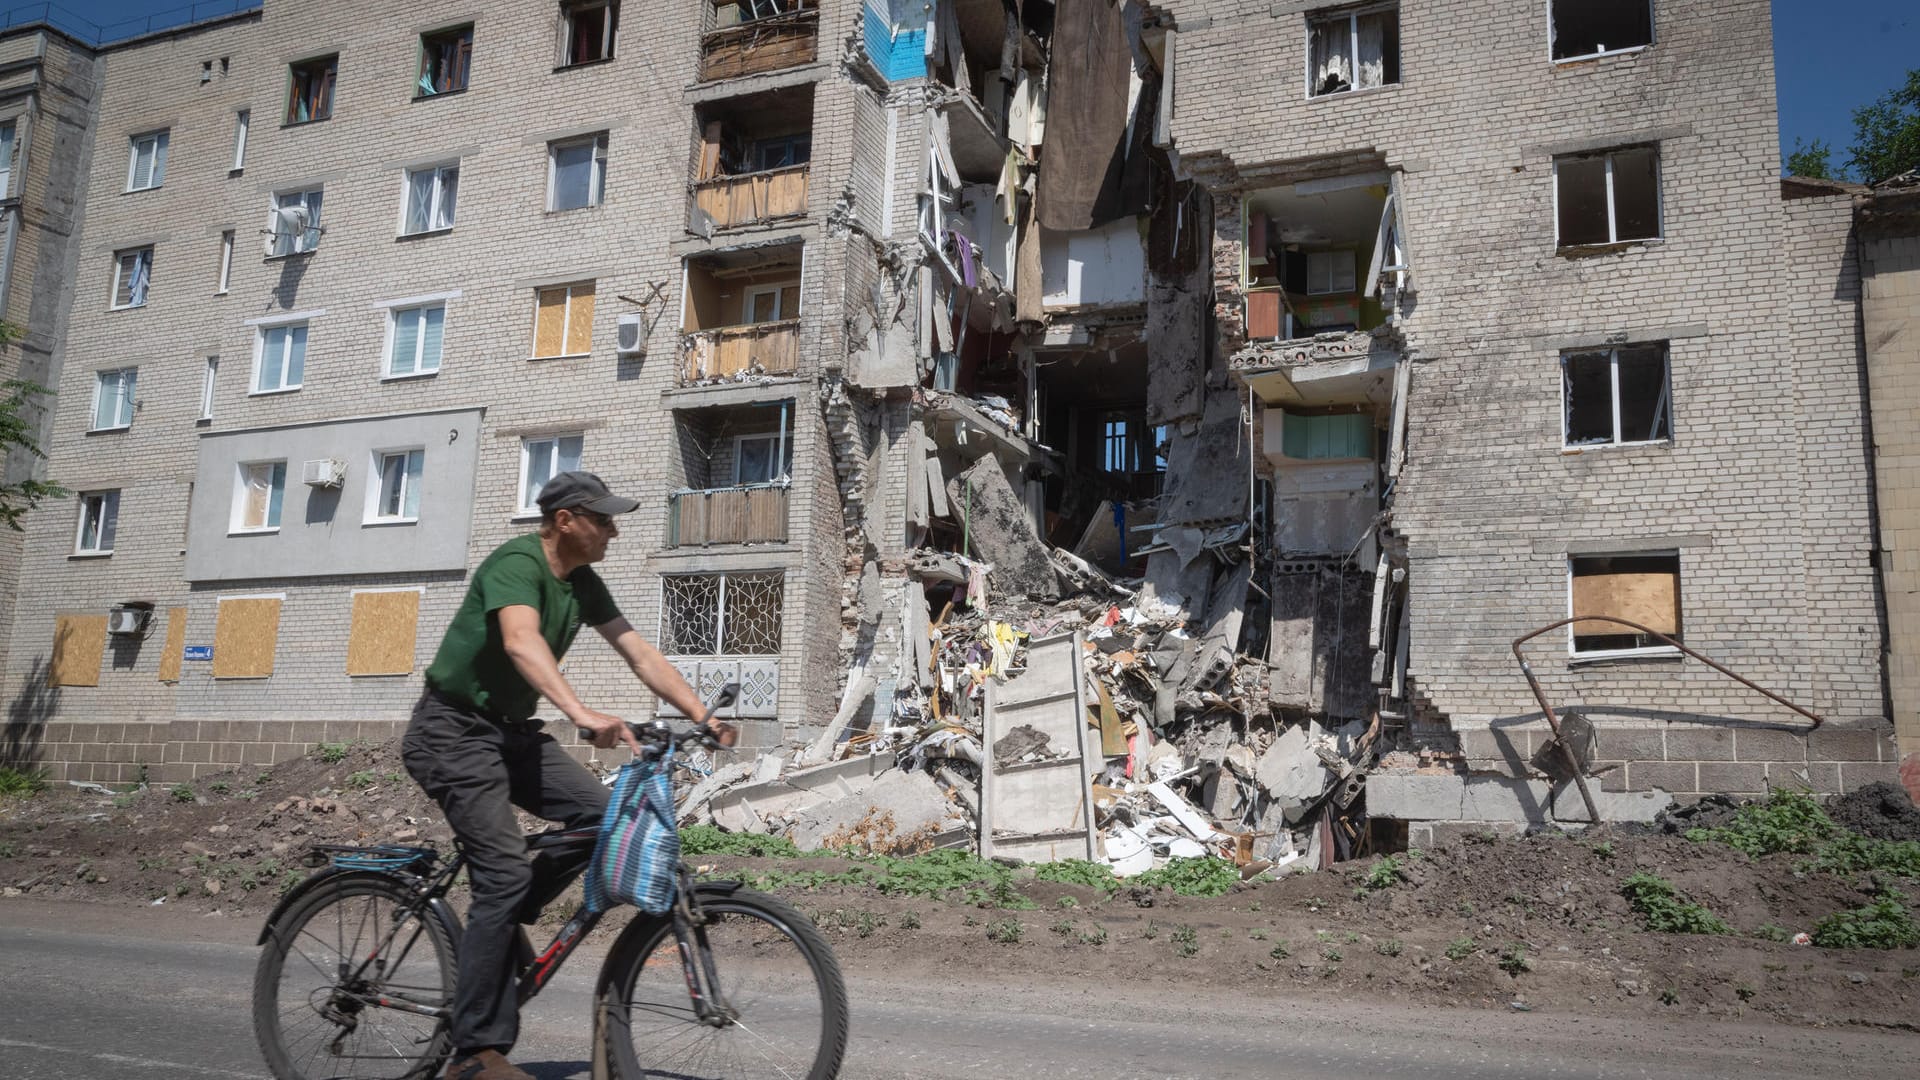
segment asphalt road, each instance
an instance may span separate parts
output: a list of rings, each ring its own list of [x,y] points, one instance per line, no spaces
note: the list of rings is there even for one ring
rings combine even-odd
[[[1162,996],[1147,974],[1118,987],[1063,976],[1055,985],[996,986],[988,982],[907,984],[858,973],[848,981],[854,1009],[853,1041],[843,1076],[851,1080],[924,1080],[965,1077],[1127,1078],[1138,1077],[1258,1077],[1264,1080],[1550,1078],[1724,1077],[1751,1080],[1844,1076],[1849,1080],[1920,1076],[1920,1036],[1882,1031],[1830,1030],[1713,1021],[1652,1023],[1606,1018],[1330,1002],[1298,997]],[[265,1077],[250,1029],[253,927],[226,920],[141,920],[138,912],[76,912],[58,905],[0,901],[0,1079],[13,1080]],[[516,1061],[542,1080],[586,1078],[589,979],[598,958],[583,953],[530,1008]]]

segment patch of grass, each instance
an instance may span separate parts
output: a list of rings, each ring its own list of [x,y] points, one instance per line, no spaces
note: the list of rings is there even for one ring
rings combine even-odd
[[[1787,929],[1776,924],[1767,923],[1762,925],[1755,930],[1753,936],[1760,939],[1780,943],[1784,943],[1790,940],[1792,935]]]
[[[1256,928],[1249,932],[1249,940],[1261,941],[1266,940],[1268,936],[1266,930],[1260,928]]]
[[[1333,963],[1338,963],[1342,961],[1343,957],[1339,949],[1331,946],[1327,946],[1322,949],[1321,954],[1326,961]]]
[[[1525,946],[1518,942],[1509,944],[1502,949],[1499,955],[1499,968],[1513,977],[1532,970],[1532,964],[1526,954]]]
[[[371,787],[376,783],[377,777],[372,770],[362,770],[349,774],[345,779],[345,783],[351,788],[364,790]]]
[[[1449,943],[1444,952],[1444,956],[1451,961],[1460,961],[1475,952],[1477,948],[1477,943],[1472,937],[1462,937]]]
[[[864,939],[870,937],[876,930],[885,925],[885,919],[870,911],[861,911],[857,917],[854,928],[857,936]]]
[[[230,790],[230,784],[224,780],[217,780],[212,782],[208,785],[209,791],[215,794],[224,794]]]
[[[1106,864],[1079,859],[1068,859],[1042,864],[1035,868],[1033,876],[1035,880],[1097,888],[1110,892],[1118,889],[1120,883]]]
[[[43,791],[49,786],[44,770],[25,770],[10,766],[0,766],[0,796],[13,796],[30,797]]]
[[[1855,834],[1835,823],[1809,792],[1778,790],[1765,801],[1741,807],[1724,827],[1691,829],[1685,834],[1690,841],[1723,843],[1752,857],[1781,852],[1809,856],[1797,869],[1847,874],[1868,871],[1879,871],[1920,878],[1920,842],[1879,840]]]
[[[1661,990],[1658,996],[1658,1000],[1665,1005],[1671,1006],[1677,1003],[1679,999],[1675,988],[1669,987]]]
[[[1171,934],[1171,939],[1174,945],[1176,954],[1184,958],[1190,958],[1198,953],[1197,932],[1193,926],[1183,924],[1175,928]]]
[[[1090,931],[1084,931],[1079,934],[1078,939],[1081,944],[1100,946],[1106,944],[1108,940],[1108,932],[1104,926],[1096,926]]]
[[[1389,854],[1374,864],[1363,880],[1363,887],[1369,891],[1378,891],[1392,887],[1401,880],[1403,865],[1395,856]]]
[[[900,928],[904,930],[916,930],[921,929],[922,923],[916,912],[908,911],[901,916],[899,923]]]
[[[182,783],[174,786],[170,791],[170,797],[174,802],[190,803],[196,801],[197,796],[193,789],[188,784]]]
[[[1062,896],[1057,899],[1056,906],[1061,909],[1072,909],[1078,906],[1077,900],[1071,896]]]
[[[1289,945],[1284,941],[1278,941],[1269,952],[1269,957],[1276,960],[1283,960],[1288,958],[1292,955]]]
[[[728,832],[714,825],[687,825],[680,830],[683,855],[721,855],[751,857],[796,857],[801,854],[792,842],[786,838],[760,834]]]
[[[1016,944],[1021,941],[1024,934],[1024,926],[1016,919],[1006,919],[987,926],[987,936],[990,941],[1001,944]]]
[[[1131,879],[1133,883],[1147,887],[1167,887],[1179,895],[1211,897],[1225,894],[1240,880],[1239,869],[1229,860],[1207,856],[1191,858],[1175,858],[1163,867],[1148,871]]]
[[[1071,922],[1067,920],[1060,920],[1049,927],[1050,931],[1068,939],[1074,937],[1077,932],[1077,927]]]
[[[1389,939],[1381,942],[1376,942],[1374,946],[1376,953],[1389,957],[1398,957],[1403,952],[1403,943],[1398,939]]]
[[[1591,850],[1594,855],[1602,859],[1612,859],[1615,853],[1613,845],[1611,841],[1598,843],[1593,845]]]
[[[1621,893],[1642,918],[1645,928],[1653,932],[1697,934],[1727,934],[1732,932],[1726,923],[1707,909],[1681,895],[1672,884],[1655,875],[1642,871],[1629,876],[1622,884]]]
[[[1905,896],[1889,890],[1881,893],[1874,902],[1863,907],[1835,913],[1820,920],[1811,932],[1812,944],[1824,948],[1850,948],[1887,949],[1920,947],[1920,929],[1911,915]]]
[[[314,753],[321,762],[328,764],[336,764],[344,760],[348,752],[349,744],[345,742],[334,743],[324,742],[315,747]]]

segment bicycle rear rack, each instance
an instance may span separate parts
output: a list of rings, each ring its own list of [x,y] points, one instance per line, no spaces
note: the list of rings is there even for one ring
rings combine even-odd
[[[316,868],[330,863],[339,869],[390,872],[409,870],[420,864],[430,864],[439,857],[435,848],[392,845],[362,846],[316,844],[309,847],[303,859],[306,865]]]

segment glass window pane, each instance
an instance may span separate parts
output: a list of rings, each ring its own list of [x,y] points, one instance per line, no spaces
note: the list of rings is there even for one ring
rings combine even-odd
[[[580,208],[589,205],[594,146],[590,143],[576,143],[570,145],[556,146],[553,151],[553,209],[561,210]]]
[[[1563,159],[1556,163],[1556,176],[1558,211],[1558,241],[1561,246],[1609,243],[1605,157]]]
[[[1621,349],[1618,353],[1620,439],[1625,442],[1656,441],[1671,438],[1667,356],[1663,348],[1655,346]]]
[[[433,224],[436,229],[450,228],[454,224],[459,172],[458,167],[450,167],[440,170],[440,186],[439,197]]]
[[[408,197],[404,230],[410,234],[426,231],[429,227],[429,216],[431,212],[434,181],[434,172],[430,170],[418,170],[408,174]]]
[[[419,513],[420,493],[424,462],[424,450],[413,450],[403,456],[405,470],[404,485],[404,495],[401,510],[404,517],[417,518]]]
[[[418,370],[423,373],[436,371],[440,365],[445,311],[444,307],[432,307],[423,310],[422,340]]]
[[[393,375],[406,375],[416,372],[416,356],[418,351],[421,326],[420,309],[408,309],[395,312],[394,317],[393,344],[390,359],[389,373]]]
[[[584,439],[583,436],[560,437],[557,441],[557,465],[555,473],[580,470]]]
[[[137,370],[130,369],[120,373],[117,404],[116,426],[130,426],[133,420],[133,415],[137,382]]]
[[[522,495],[522,508],[536,507],[538,494],[554,473],[553,464],[554,441],[550,440],[530,440],[525,445],[526,469],[525,486]]]
[[[1613,156],[1613,186],[1615,213],[1616,239],[1621,241],[1652,238],[1660,235],[1660,226],[1656,154],[1652,147],[1644,147],[1616,152]]]
[[[111,551],[114,546],[117,527],[117,506],[119,498],[119,492],[108,492],[99,497],[99,527],[96,547],[103,551]]]
[[[307,328],[303,326],[291,327],[288,335],[289,341],[288,356],[283,386],[298,386],[303,382],[304,360],[307,338]]]
[[[1614,442],[1611,357],[1607,352],[1571,354],[1563,357],[1565,401],[1566,444],[1571,446]]]
[[[736,466],[736,482],[742,484],[764,483],[772,479],[773,440],[766,438],[751,438],[740,441]]]
[[[267,526],[275,528],[280,526],[285,481],[286,465],[283,461],[270,465],[270,494],[267,512]]]

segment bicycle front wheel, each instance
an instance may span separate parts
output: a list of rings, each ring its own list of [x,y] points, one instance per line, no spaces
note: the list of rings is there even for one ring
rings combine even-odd
[[[787,904],[749,890],[701,898],[704,925],[688,935],[695,955],[688,957],[699,975],[706,1001],[694,1003],[670,917],[656,919],[608,959],[607,1042],[621,1080],[649,1077],[723,1080],[831,1080],[838,1072],[847,1040],[848,1018],[844,984],[830,950],[812,923]],[[698,954],[702,935],[712,964],[706,968]]]
[[[269,1067],[277,1080],[411,1080],[433,1076],[450,1049],[445,1013],[452,999],[455,976],[455,948],[450,929],[433,912],[409,913],[409,891],[397,880],[371,875],[345,875],[320,886],[290,909],[272,929],[257,968],[254,991],[254,1031]]]

